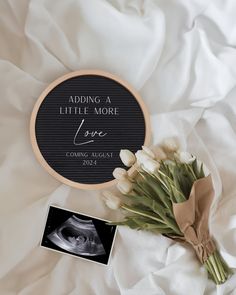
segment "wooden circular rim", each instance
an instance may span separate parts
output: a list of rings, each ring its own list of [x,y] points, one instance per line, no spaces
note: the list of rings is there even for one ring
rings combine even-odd
[[[150,141],[151,136],[150,121],[149,114],[147,108],[138,92],[129,84],[118,77],[110,73],[104,71],[98,70],[80,70],[68,73],[60,77],[51,83],[46,88],[41,94],[37,100],[35,104],[31,115],[30,124],[30,136],[32,147],[38,161],[44,168],[50,174],[55,178],[61,182],[65,184],[76,188],[90,190],[103,189],[111,186],[116,183],[116,179],[102,183],[94,184],[86,184],[72,181],[66,178],[57,172],[47,163],[42,154],[38,146],[35,131],[35,126],[37,114],[41,104],[45,98],[56,86],[65,81],[71,78],[79,76],[88,75],[96,75],[101,76],[112,79],[120,84],[128,90],[136,99],[142,110],[144,116],[145,126],[145,136],[144,145],[147,145]]]

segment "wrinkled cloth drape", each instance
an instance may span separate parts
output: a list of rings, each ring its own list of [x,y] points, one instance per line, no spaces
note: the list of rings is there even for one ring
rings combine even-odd
[[[179,136],[183,148],[194,154],[206,164],[212,176],[215,192],[209,223],[211,232],[225,260],[231,268],[236,268],[236,190],[235,186],[236,140],[236,33],[235,24],[236,2],[232,0],[144,0],[66,0],[0,0],[0,203],[0,295],[66,295],[90,294],[103,295],[155,295],[235,295],[236,279],[235,275],[220,287],[208,280],[205,269],[201,267],[191,248],[161,236],[119,227],[110,265],[106,267],[65,255],[58,254],[39,247],[48,206],[52,204],[102,218],[110,219],[119,218],[118,214],[107,209],[100,200],[100,192],[76,190],[60,183],[46,172],[36,160],[32,151],[29,135],[29,122],[32,109],[39,95],[49,83],[67,72],[82,69],[100,69],[116,74],[134,86],[140,93],[150,112],[153,131],[153,143],[159,143],[165,136]]]

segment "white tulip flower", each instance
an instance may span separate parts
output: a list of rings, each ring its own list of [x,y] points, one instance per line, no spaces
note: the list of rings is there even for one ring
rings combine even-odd
[[[136,161],[135,155],[129,150],[125,149],[122,149],[120,152],[120,158],[124,165],[128,167],[131,167]]]
[[[103,196],[102,198],[106,205],[108,207],[113,210],[116,210],[121,207],[121,202],[120,198],[116,196],[116,195],[109,191],[103,191]]]
[[[119,179],[123,179],[128,177],[128,174],[126,170],[122,168],[115,168],[113,172],[113,174],[114,178]]]
[[[127,179],[122,179],[118,182],[117,187],[122,194],[126,194],[130,193],[133,189],[133,184]]]
[[[181,163],[184,163],[189,164],[193,162],[196,158],[196,157],[187,152],[185,152],[181,151],[183,152],[178,152],[177,155],[177,157]]]
[[[154,159],[155,157],[155,155],[153,151],[149,148],[145,146],[142,146],[142,150],[151,158]]]
[[[162,147],[163,145],[163,149],[167,152],[174,152],[178,151],[179,147],[179,143],[176,138],[166,138],[163,142]]]
[[[152,159],[147,160],[143,165],[142,165],[144,169],[145,170],[150,173],[152,174],[156,174],[158,171],[160,167],[160,166],[159,162],[156,161]]]
[[[148,160],[152,158],[146,153],[146,152],[142,150],[138,150],[135,154],[136,158],[137,158],[138,164],[142,164]]]
[[[155,158],[158,160],[163,160],[167,159],[167,156],[163,149],[160,147],[156,147],[155,150]]]

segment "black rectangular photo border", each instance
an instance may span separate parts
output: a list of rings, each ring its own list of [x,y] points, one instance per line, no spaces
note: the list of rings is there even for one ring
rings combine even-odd
[[[51,234],[60,224],[61,224],[73,216],[73,215],[85,217],[85,220],[90,218],[98,221],[105,222],[109,222],[109,220],[104,219],[96,217],[86,214],[64,208],[59,206],[53,205],[49,205],[45,220],[45,223],[40,243],[40,247],[49,250],[62,254],[64,254],[78,258],[87,261],[99,264],[105,266],[109,265],[111,256],[115,241],[117,232],[117,228],[116,224],[111,226],[115,227],[113,235],[111,244],[110,244],[108,257],[106,256],[107,257],[106,262],[102,262],[102,258],[98,259],[94,259],[84,256],[86,255],[81,255],[73,253],[63,249],[56,245],[47,238],[48,233],[47,230],[49,220],[50,209],[51,210],[55,209],[65,213],[71,214],[70,216],[65,218],[65,220],[63,220],[52,229],[50,229]],[[45,238],[49,244],[49,246],[45,245]],[[53,246],[49,247],[51,243]],[[101,239],[100,235],[99,238]]]

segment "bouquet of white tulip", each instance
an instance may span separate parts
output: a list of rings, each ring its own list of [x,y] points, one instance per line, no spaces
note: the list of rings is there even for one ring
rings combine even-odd
[[[208,221],[210,206],[214,195],[214,191],[210,175],[205,176],[203,165],[198,162],[196,157],[186,152],[180,151],[176,140],[170,139],[166,139],[160,147],[156,147],[155,152],[144,146],[142,150],[137,151],[135,155],[130,150],[121,150],[120,157],[125,166],[133,168],[128,172],[122,168],[116,168],[113,173],[114,177],[119,180],[117,186],[119,190],[125,197],[125,201],[123,201],[116,195],[109,191],[103,191],[103,199],[108,207],[114,210],[119,208],[124,210],[125,216],[125,220],[118,222],[113,222],[110,224],[125,225],[133,229],[142,230],[146,230],[162,234],[174,240],[191,243],[200,261],[206,268],[210,277],[218,284],[224,283],[230,275],[230,271],[217,249],[213,240],[210,236],[208,226]]]

